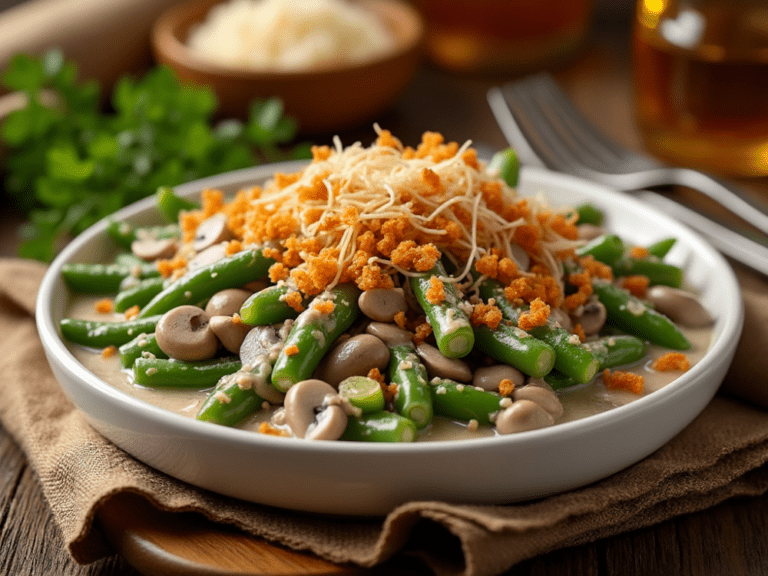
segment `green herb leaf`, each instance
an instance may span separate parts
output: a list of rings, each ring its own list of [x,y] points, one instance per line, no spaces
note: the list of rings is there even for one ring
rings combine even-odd
[[[28,213],[21,255],[48,261],[62,243],[91,224],[123,206],[151,194],[160,186],[174,186],[183,182],[256,164],[260,160],[272,161],[288,158],[310,158],[309,144],[287,147],[297,135],[296,121],[285,116],[282,102],[276,98],[254,102],[247,123],[229,119],[213,125],[217,101],[211,88],[182,85],[169,68],[155,67],[141,78],[125,77],[117,82],[111,95],[112,113],[100,109],[100,88],[95,82],[78,82],[76,64],[65,60],[60,50],[51,50],[39,59],[19,53],[10,60],[1,82],[8,89],[28,93],[28,106],[8,116],[0,128],[0,138],[7,149],[5,157],[5,189],[17,206]],[[42,104],[41,92],[44,88],[58,96],[56,106]]]

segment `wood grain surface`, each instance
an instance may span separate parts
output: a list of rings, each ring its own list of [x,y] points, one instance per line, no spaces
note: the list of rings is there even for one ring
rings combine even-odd
[[[706,511],[683,516],[649,528],[554,552],[516,565],[505,576],[607,576],[686,575],[732,576],[768,574],[768,496],[731,500]],[[136,503],[118,501],[101,516],[110,538],[146,573],[163,574],[156,563],[151,570],[140,563],[141,547],[152,557],[168,554],[168,573],[178,573],[178,556],[189,556],[186,550],[195,549],[197,566],[208,565],[210,574],[240,573],[248,565],[248,574],[389,574],[420,575],[430,573],[418,560],[403,553],[384,565],[368,571],[334,566],[307,555],[298,554],[214,525],[198,517],[163,514],[152,510],[140,515]],[[83,567],[69,558],[36,479],[19,447],[0,425],[0,574],[13,576],[84,575],[136,575],[140,573],[118,555]],[[488,87],[510,79],[447,75],[426,65],[403,99],[378,122],[409,144],[417,142],[424,130],[439,130],[449,139],[462,141],[469,138],[481,145],[497,148],[505,144],[484,99]],[[625,12],[612,12],[597,19],[591,43],[580,57],[554,73],[584,112],[610,135],[629,146],[640,147],[633,121],[629,78],[628,23]],[[19,217],[6,208],[0,216],[0,256],[14,255]],[[371,141],[373,131],[367,128],[342,134],[342,142]],[[768,180],[742,182],[757,196],[768,198]]]

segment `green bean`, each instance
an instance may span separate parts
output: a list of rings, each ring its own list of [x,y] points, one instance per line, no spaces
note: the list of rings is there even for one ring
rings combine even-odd
[[[664,239],[660,240],[648,246],[647,248],[649,255],[662,259],[667,255],[676,242],[676,238],[671,237]]]
[[[614,335],[600,338],[585,344],[599,361],[599,371],[636,362],[642,359],[647,354],[647,345],[645,341],[632,335]],[[543,378],[554,389],[561,389],[584,383],[557,370],[553,370]]]
[[[652,309],[626,291],[608,282],[596,279],[593,283],[594,292],[606,308],[609,321],[615,324],[626,333],[633,334],[659,345],[678,350],[685,350],[690,348],[691,344],[680,330],[667,317]]]
[[[604,217],[603,212],[591,203],[582,203],[577,206],[576,209],[578,216],[577,225],[586,224],[597,226],[603,225]]]
[[[238,371],[242,366],[241,362],[235,358],[227,358],[192,362],[164,359],[156,359],[140,357],[135,360],[133,368],[135,382],[146,387],[159,388],[174,388],[203,389],[212,387],[224,376]]]
[[[161,315],[153,316],[118,322],[108,322],[65,318],[60,321],[60,327],[63,337],[70,342],[77,344],[98,348],[103,348],[111,345],[120,346],[128,342],[141,333],[153,333]]]
[[[122,366],[126,368],[131,368],[137,358],[145,356],[164,359],[168,357],[160,348],[156,340],[154,333],[142,333],[119,347],[120,358]]]
[[[638,361],[645,357],[648,347],[647,343],[643,340],[637,337],[630,335],[616,335],[603,337],[587,343],[588,347],[599,361],[599,370],[630,364]]]
[[[466,421],[475,420],[480,424],[490,424],[493,418],[501,409],[501,397],[497,394],[445,379],[435,379],[429,383],[435,414],[458,420]]]
[[[106,234],[119,246],[127,250],[131,250],[131,245],[139,236],[143,237],[166,238],[180,237],[180,231],[178,225],[174,224],[136,229],[128,223],[123,221],[118,221],[110,219],[105,229]]]
[[[591,352],[573,340],[573,335],[558,325],[550,317],[545,324],[528,330],[529,334],[551,346],[555,354],[554,368],[582,382],[586,382],[592,379],[596,372],[598,363]],[[523,310],[512,305],[506,298],[503,285],[496,280],[486,279],[478,286],[481,297],[487,300],[493,298],[497,306],[501,311],[505,319],[510,320],[513,326],[517,326],[519,315]]]
[[[660,284],[677,288],[681,287],[683,276],[682,268],[666,263],[654,258],[639,258],[625,257],[613,263],[612,268],[614,276],[618,277],[634,275],[639,275],[647,277],[652,285]]]
[[[501,362],[511,365],[526,374],[536,377],[544,376],[553,368],[556,358],[556,354],[551,346],[520,329],[502,322],[498,325],[496,329],[492,329],[485,325],[479,325],[474,328],[476,349]]]
[[[425,428],[432,421],[433,411],[431,396],[427,379],[427,371],[411,346],[403,345],[390,346],[389,381],[397,385],[397,390],[394,401],[394,405],[397,412],[413,421],[418,429]]]
[[[413,421],[398,414],[385,411],[362,414],[362,416],[350,416],[344,433],[340,439],[350,441],[383,442],[412,442],[416,440],[417,430]]]
[[[385,401],[381,385],[377,380],[364,376],[350,376],[341,381],[338,387],[339,395],[347,399],[351,405],[362,410],[363,413],[378,412],[384,410],[385,406]]]
[[[266,401],[256,391],[252,382],[246,386],[241,385],[243,372],[235,372],[221,378],[214,389],[204,402],[196,417],[198,420],[210,422],[226,426],[235,426],[259,410]],[[267,380],[269,373],[269,364],[263,364],[261,373],[257,373],[257,377]]]
[[[141,280],[133,286],[122,290],[116,295],[114,303],[114,308],[116,312],[124,312],[133,306],[137,306],[142,307],[146,304],[165,287],[166,280],[159,276]]]
[[[69,289],[77,293],[100,294],[117,293],[124,279],[131,276],[142,277],[143,270],[135,267],[115,264],[100,264],[70,263],[62,266],[62,276]]]
[[[464,311],[459,306],[460,300],[455,286],[447,281],[443,283],[445,298],[440,304],[433,304],[428,301],[427,294],[431,286],[431,277],[445,277],[445,269],[439,261],[431,271],[423,275],[411,278],[410,282],[413,292],[426,315],[431,326],[438,347],[443,355],[449,358],[459,358],[467,355],[472,350],[474,343],[474,335],[469,319]]]
[[[578,256],[582,257],[591,255],[598,261],[610,265],[617,261],[623,256],[625,247],[623,241],[616,234],[605,234],[595,238],[576,250]]]
[[[172,188],[168,187],[159,187],[156,193],[156,200],[159,210],[169,222],[178,222],[180,212],[184,210],[194,210],[200,208],[197,204],[184,198],[177,196]]]
[[[519,178],[520,162],[515,150],[512,148],[507,148],[494,154],[487,166],[487,171],[491,173],[498,172],[499,177],[503,179],[509,187],[514,188],[518,185]]]
[[[345,332],[357,317],[359,313],[357,302],[359,291],[353,284],[340,284],[331,290],[316,297],[311,306],[299,315],[293,324],[275,364],[271,379],[272,385],[283,393],[298,382],[310,378],[322,358],[341,334]],[[334,304],[334,309],[329,313],[321,313],[314,307],[327,300]],[[288,354],[297,350],[298,353]]]
[[[250,296],[243,304],[239,312],[243,322],[250,325],[266,325],[278,323],[289,319],[295,319],[300,313],[283,300],[284,296],[288,294],[291,289],[286,285],[272,285]],[[307,301],[303,301],[304,306]]]
[[[209,298],[219,291],[227,288],[241,286],[265,276],[274,260],[263,256],[260,250],[244,250],[232,256],[190,271],[157,294],[141,311],[139,316],[144,317],[156,314],[162,314],[178,306],[186,304],[195,304]]]

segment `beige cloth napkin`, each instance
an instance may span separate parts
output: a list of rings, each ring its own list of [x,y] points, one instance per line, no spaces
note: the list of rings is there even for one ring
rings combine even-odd
[[[609,478],[584,488],[534,502],[503,506],[476,506],[426,502],[409,503],[392,512],[386,519],[345,519],[298,513],[244,503],[190,487],[143,465],[98,435],[66,399],[47,366],[33,320],[34,298],[45,267],[21,260],[0,260],[0,375],[0,421],[24,449],[37,474],[70,553],[77,562],[88,563],[112,552],[93,520],[98,509],[115,494],[127,491],[138,493],[164,510],[196,510],[215,521],[239,526],[246,531],[296,549],[308,550],[330,560],[372,566],[405,547],[423,556],[439,574],[497,575],[517,562],[545,552],[653,524],[677,515],[705,508],[736,495],[759,495],[768,489],[768,411],[720,394],[687,429],[647,459]],[[726,381],[741,393],[764,402],[768,396],[762,388],[768,375],[764,352],[768,344],[768,283],[759,277],[740,272],[747,312],[746,337],[742,339],[737,360]],[[463,553],[459,559],[445,559],[444,550],[455,548],[457,539]]]

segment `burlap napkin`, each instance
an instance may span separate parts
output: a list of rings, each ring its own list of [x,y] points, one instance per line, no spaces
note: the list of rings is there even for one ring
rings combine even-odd
[[[309,550],[329,560],[372,566],[404,547],[421,554],[439,574],[498,575],[518,561],[549,551],[652,524],[683,513],[702,509],[737,495],[757,495],[768,489],[768,413],[754,404],[768,398],[762,387],[768,376],[764,352],[768,344],[768,282],[745,272],[740,273],[746,307],[746,334],[726,384],[751,401],[746,403],[720,394],[685,431],[647,459],[605,480],[582,489],[530,503],[502,506],[451,505],[438,502],[421,502],[404,505],[384,519],[345,519],[290,512],[228,499],[182,484],[137,462],[93,431],[61,392],[44,359],[33,321],[34,297],[45,268],[38,264],[17,260],[0,260],[0,375],[0,421],[22,446],[37,474],[69,550],[76,562],[89,563],[111,552],[93,519],[99,507],[116,494],[128,491],[138,493],[163,510],[196,510],[213,520],[239,526],[250,533],[298,549]],[[463,557],[449,562],[441,552],[459,540]]]

